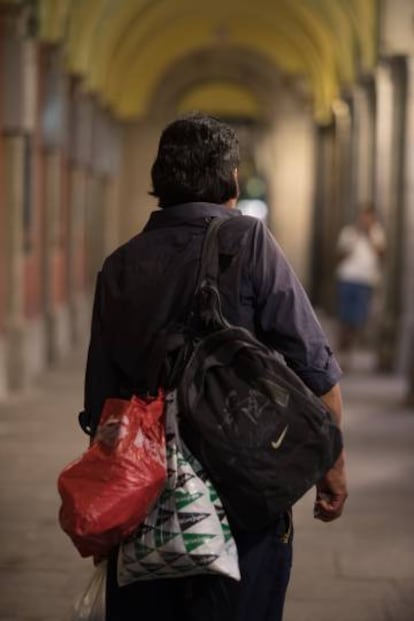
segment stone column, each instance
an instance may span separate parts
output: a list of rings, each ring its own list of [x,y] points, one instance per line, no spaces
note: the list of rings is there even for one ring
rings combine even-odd
[[[401,191],[402,179],[401,174],[404,164],[403,146],[405,142],[405,133],[404,124],[406,100],[405,87],[405,70],[400,61],[385,61],[377,68],[376,77],[377,99],[375,165],[375,204],[384,225],[387,237],[387,250],[383,271],[383,284],[378,296],[377,307],[379,318],[378,335],[376,347],[378,369],[387,372],[395,370],[398,360],[398,328],[401,310],[401,272],[402,268],[401,239],[403,234],[402,219],[402,198]]]
[[[60,358],[60,345],[58,312],[56,294],[56,257],[61,241],[61,185],[62,165],[60,149],[48,149],[44,157],[44,175],[45,183],[44,206],[44,244],[43,267],[43,287],[45,320],[47,340],[46,344],[47,352],[47,360],[51,364]]]
[[[146,222],[151,211],[156,208],[156,201],[147,194],[151,188],[150,170],[157,152],[158,142],[162,127],[160,124],[144,120],[136,123],[125,125],[122,131],[122,149],[120,175],[119,233],[121,241],[125,241],[141,230]]]
[[[334,261],[331,234],[330,236],[333,199],[334,157],[334,126],[315,126],[315,187],[313,211],[312,226],[311,276],[311,298],[314,305],[325,310],[332,310],[332,272]]]
[[[315,154],[314,143],[313,121],[309,112],[304,108],[303,104],[293,93],[283,92],[279,96],[273,119],[268,130],[268,135],[260,142],[260,151],[256,148],[256,159],[265,178],[268,191],[269,215],[269,227],[284,250],[303,284],[309,288],[311,272],[309,258],[311,239],[310,233],[312,216],[314,158]]]
[[[353,219],[361,205],[372,202],[374,187],[374,141],[375,131],[373,103],[374,94],[372,82],[367,80],[355,86],[352,90],[352,153],[351,157],[350,202],[351,211],[350,215]]]
[[[400,241],[403,248],[403,273],[399,275],[402,280],[403,300],[403,309],[401,317],[401,329],[400,344],[401,356],[400,367],[404,368],[408,376],[408,401],[414,406],[414,108],[414,57],[409,57],[407,61],[406,119],[405,132],[405,142],[404,155],[405,153],[403,186],[404,196],[404,235]]]
[[[317,128],[317,150],[316,189],[314,199],[313,243],[314,256],[313,277],[313,288],[315,296],[315,303],[330,314],[335,314],[336,297],[335,286],[336,252],[336,241],[340,229],[346,221],[350,198],[350,178],[349,174],[351,146],[351,139],[350,135],[351,123],[349,107],[344,101],[337,101],[334,108],[334,119],[331,125]]]
[[[120,142],[120,127],[108,111],[103,108],[98,102],[94,102],[93,109],[93,136],[87,186],[86,224],[87,274],[88,284],[93,287],[96,280],[97,273],[100,269],[105,258],[120,242],[120,222],[118,218],[120,197],[119,192]],[[131,193],[125,205],[126,209],[135,197]]]
[[[334,167],[333,204],[331,208],[333,212],[331,218],[332,225],[330,230],[335,246],[337,236],[341,227],[349,220],[353,212],[351,199],[352,195],[351,187],[352,183],[352,143],[351,139],[352,119],[352,112],[348,103],[342,100],[338,100],[334,104],[333,108],[334,118],[335,137],[334,154]]]
[[[119,193],[120,187],[118,175],[114,174],[115,175],[108,175],[103,179],[104,207],[104,216],[105,228],[103,238],[103,247],[104,255],[106,256],[112,252],[119,244]]]
[[[86,216],[85,220],[86,226],[86,245],[87,258],[86,271],[88,284],[93,291],[96,280],[97,273],[101,268],[104,257],[105,204],[105,199],[103,189],[103,179],[93,170],[89,175],[87,183],[87,193]]]
[[[5,314],[6,310],[5,305],[6,269],[6,233],[5,229],[6,225],[5,185],[6,181],[5,174],[5,143],[2,131],[0,131],[0,399],[7,391],[6,366],[6,355]],[[5,62],[3,50],[6,30],[6,21],[4,11],[0,10],[0,83],[2,86],[5,82]],[[0,128],[2,128],[3,122],[3,114],[2,107],[0,107]]]
[[[91,286],[95,284],[97,273],[101,269],[104,259],[115,249],[119,242],[118,201],[119,203],[117,176],[93,172],[90,176],[88,184],[88,198],[86,208],[86,225],[87,267],[88,281]],[[131,238],[135,231],[131,231]]]
[[[23,274],[24,261],[23,244],[23,186],[24,148],[24,137],[20,135],[7,135],[4,140],[5,146],[5,169],[6,237],[6,321],[7,347],[6,353],[7,361],[7,385],[10,390],[17,390],[25,386],[26,376],[25,353],[24,279]]]
[[[81,166],[72,165],[69,175],[70,193],[71,198],[69,207],[68,232],[67,275],[70,321],[71,340],[76,344],[84,337],[86,319],[84,307],[84,291],[83,270],[85,258],[85,221],[87,194],[87,177],[85,169]]]
[[[43,225],[44,239],[42,274],[43,280],[43,303],[46,331],[46,350],[48,363],[52,364],[64,355],[70,347],[70,336],[69,313],[65,276],[67,248],[66,220],[63,213],[64,198],[63,194],[64,188],[63,179],[65,160],[65,152],[68,140],[67,132],[68,80],[63,68],[62,53],[59,48],[44,48],[44,93],[42,105],[42,141],[44,148],[44,160],[43,164],[45,189]]]
[[[25,152],[26,136],[33,131],[35,124],[35,110],[37,75],[34,59],[35,46],[33,40],[27,37],[27,21],[30,16],[30,8],[19,6],[0,7],[0,15],[2,23],[2,37],[0,43],[0,53],[2,60],[0,75],[0,107],[3,151],[4,157],[4,175],[3,180],[5,244],[4,295],[5,325],[5,348],[3,381],[4,389],[17,390],[25,385],[27,378],[25,297],[24,213],[25,193],[32,189],[25,184]]]
[[[69,176],[70,200],[68,218],[68,241],[67,264],[68,301],[69,305],[71,339],[75,343],[81,342],[85,335],[90,324],[90,308],[89,291],[86,285],[86,263],[87,259],[86,244],[86,222],[88,202],[89,172],[92,160],[92,148],[93,116],[94,104],[92,98],[84,92],[81,81],[73,79],[71,83],[69,149],[70,169]]]
[[[96,171],[99,176],[100,189],[102,196],[101,212],[102,244],[102,259],[115,249],[119,242],[119,222],[118,218],[119,204],[119,183],[120,149],[121,130],[119,125],[109,113],[101,111],[100,118],[100,135],[95,147],[96,157],[94,158],[95,162]]]

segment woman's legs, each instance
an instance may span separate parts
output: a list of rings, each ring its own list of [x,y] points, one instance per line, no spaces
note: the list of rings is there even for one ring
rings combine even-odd
[[[339,327],[338,336],[338,352],[341,357],[342,354],[341,364],[345,367],[350,362],[347,358],[351,353],[361,332],[366,325],[369,315],[372,296],[372,287],[363,283],[345,282],[338,282],[337,290]]]

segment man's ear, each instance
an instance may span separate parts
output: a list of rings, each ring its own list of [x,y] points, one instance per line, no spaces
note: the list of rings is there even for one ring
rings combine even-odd
[[[226,201],[225,205],[230,208],[235,208],[238,200],[239,194],[239,189],[238,172],[238,168],[234,169],[233,174],[235,182],[236,194],[235,196]]]
[[[237,198],[232,198],[227,201],[226,200],[225,206],[231,209],[235,208],[237,203]]]
[[[237,194],[236,195],[236,199],[238,199],[240,194],[239,181],[238,169],[236,167],[233,172],[234,177],[235,181]]]

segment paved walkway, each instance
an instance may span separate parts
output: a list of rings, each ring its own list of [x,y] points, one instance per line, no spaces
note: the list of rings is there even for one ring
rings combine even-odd
[[[312,519],[312,494],[307,495],[295,508],[296,537],[294,567],[284,621],[414,621],[414,412],[402,407],[403,386],[399,379],[375,376],[362,372],[345,378],[346,428],[351,493],[345,514],[340,521],[327,525]],[[68,621],[71,603],[91,572],[91,562],[80,558],[57,524],[58,499],[56,491],[56,477],[61,468],[85,448],[87,440],[78,429],[75,415],[81,405],[84,353],[72,355],[59,369],[48,373],[26,395],[14,398],[0,405],[0,434],[1,438],[0,475],[1,497],[0,529],[1,535],[0,570],[1,574],[0,621]]]

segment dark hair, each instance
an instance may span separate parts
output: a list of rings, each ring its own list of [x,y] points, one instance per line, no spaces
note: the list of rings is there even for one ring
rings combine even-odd
[[[157,156],[151,171],[153,190],[150,194],[159,198],[159,206],[165,208],[176,204],[201,201],[222,204],[238,195],[238,187],[234,172],[239,164],[239,145],[237,136],[231,127],[215,118],[198,114],[193,114],[176,120],[167,126],[161,134]]]
[[[368,201],[364,201],[366,202],[361,203],[359,207],[361,213],[368,212],[375,213],[376,210],[375,209],[373,202]]]

